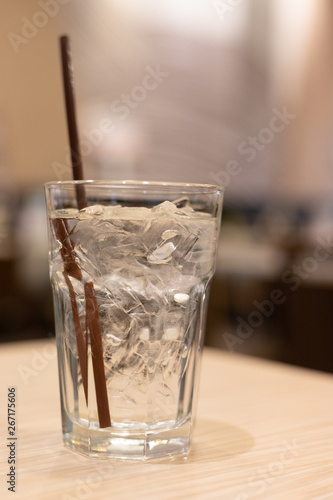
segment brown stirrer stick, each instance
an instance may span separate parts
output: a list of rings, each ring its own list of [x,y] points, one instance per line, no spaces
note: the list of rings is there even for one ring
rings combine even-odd
[[[99,311],[97,301],[94,292],[93,282],[87,282],[85,285],[86,313],[86,318],[87,330],[89,330],[91,343],[93,369],[95,381],[101,380],[105,380],[105,374],[104,363],[100,363],[100,359],[103,359],[103,351],[101,330],[99,318]],[[102,384],[95,384],[96,391],[96,395],[100,427],[106,427],[111,426],[109,410],[107,406],[102,403],[107,400],[107,394],[106,383]]]
[[[80,148],[77,128],[76,123],[76,116],[73,81],[73,71],[71,61],[69,46],[69,36],[60,36],[60,41],[62,68],[63,82],[66,109],[67,124],[71,153],[71,160],[73,179],[79,181],[84,179]],[[85,194],[84,185],[76,184],[76,194],[79,211],[87,206],[87,202]]]
[[[87,341],[84,337],[78,311],[75,293],[73,286],[70,280],[70,276],[80,281],[82,280],[82,274],[80,269],[75,260],[75,256],[74,247],[69,238],[69,227],[68,229],[67,219],[57,218],[53,220],[53,225],[56,237],[61,244],[60,254],[64,263],[64,268],[63,275],[69,291],[71,305],[78,352],[79,362],[81,369],[82,379],[86,403],[88,405],[88,371],[87,367],[88,361],[88,350]]]
[[[66,219],[62,219],[64,234],[59,223],[55,223],[55,230],[59,235],[62,246],[61,253],[64,263],[64,276],[69,290],[77,341],[79,361],[81,369],[86,402],[88,405],[88,366],[87,362],[88,348],[88,330],[90,334],[93,367],[99,422],[101,428],[112,426],[107,393],[103,354],[102,337],[99,315],[99,310],[92,282],[85,283],[86,317],[86,339],[84,339],[78,313],[75,292],[71,282],[69,276],[82,281],[82,273],[75,260],[75,253],[74,246],[70,239],[68,225]],[[76,121],[74,92],[73,87],[73,76],[70,64],[69,45],[69,37],[63,35],[60,39],[63,79],[69,138],[71,150],[72,171],[74,180],[83,180],[83,173]],[[87,203],[84,186],[76,183],[76,197],[79,210],[86,207]]]

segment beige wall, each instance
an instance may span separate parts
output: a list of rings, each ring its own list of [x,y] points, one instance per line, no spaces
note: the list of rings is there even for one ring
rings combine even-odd
[[[281,136],[277,153],[278,165],[275,171],[274,187],[278,195],[295,202],[308,203],[322,203],[332,198],[333,173],[332,165],[333,143],[333,35],[332,27],[333,7],[331,0],[307,0],[304,4],[299,0],[295,1],[295,7],[302,5],[305,9],[299,17],[294,11],[290,11],[290,2],[286,0],[274,0],[280,6],[275,11],[275,40],[274,93],[296,118],[291,126],[286,128],[286,133]]]
[[[52,161],[62,154],[66,141],[66,134],[61,82],[57,36],[60,32],[61,21],[67,5],[59,6],[59,13],[53,19],[46,14],[40,17],[35,14],[43,10],[35,0],[18,0],[14,2],[4,1],[0,2],[0,58],[2,67],[0,82],[0,115],[5,153],[4,168],[8,169],[8,174],[16,184],[23,187],[42,183],[55,178],[51,165]],[[47,20],[45,26],[36,29],[36,34],[29,39],[25,37],[16,45],[8,38],[12,32],[20,36],[30,34],[22,30],[27,23],[23,18],[42,24]],[[28,43],[19,43],[24,40]]]
[[[110,97],[126,72],[121,66],[132,68],[139,63],[132,50],[135,43],[129,18],[124,21],[113,13],[112,1],[104,0],[56,0],[17,0],[13,2],[2,0],[0,4],[0,59],[2,66],[0,82],[0,169],[6,169],[6,177],[11,179],[20,188],[39,185],[46,181],[70,178],[70,171],[63,171],[61,176],[54,169],[54,161],[63,166],[68,156],[67,132],[61,75],[58,36],[67,32],[71,38],[75,73],[76,96],[80,133],[89,124],[85,123],[84,106],[91,98],[95,101],[99,92],[104,88],[110,89]],[[44,25],[36,28],[34,33],[25,31],[27,27],[27,21]],[[42,5],[53,5],[52,15],[46,13]],[[15,34],[24,38],[16,39]],[[115,91],[121,92],[121,87]]]
[[[109,110],[112,100],[129,91],[143,79],[147,62],[154,67],[158,62],[171,76],[139,106],[105,143],[105,156],[122,167],[116,172],[114,165],[105,174],[108,178],[133,176],[131,168],[125,169],[132,161],[134,177],[212,182],[211,172],[216,174],[225,169],[228,160],[237,159],[237,147],[244,138],[265,126],[265,84],[256,67],[245,61],[240,51],[231,50],[194,38],[182,39],[183,32],[173,37],[135,33],[144,28],[132,28],[130,12],[119,10],[120,0],[1,0],[0,5],[0,134],[0,179],[4,178],[1,169],[7,169],[6,177],[21,187],[41,185],[44,181],[60,179],[51,164],[65,164],[67,149],[67,133],[59,58],[58,36],[65,32],[71,35],[75,68],[75,79],[80,131],[95,127],[94,117],[112,118]],[[271,40],[273,48],[272,90],[268,119],[272,108],[288,104],[288,111],[297,113],[297,119],[275,143],[277,150],[259,156],[251,167],[235,178],[228,188],[231,195],[253,186],[252,193],[267,191],[267,181],[259,182],[273,168],[271,190],[275,186],[279,196],[309,199],[331,191],[330,147],[332,106],[331,39],[330,31],[331,15],[330,0],[306,0],[307,12],[316,12],[299,23],[297,12],[290,9],[287,0],[274,0],[280,5],[281,13],[275,8],[276,21]],[[15,51],[8,36],[12,33],[25,37],[26,19],[36,24],[46,22],[24,43],[18,43]],[[84,159],[90,178],[98,159],[95,153]],[[58,12],[53,16],[44,13],[41,4],[54,5]],[[223,26],[212,9],[213,20],[220,30]],[[139,132],[147,130],[147,140],[142,140]],[[68,170],[61,178],[71,177]],[[313,43],[311,52],[308,43]],[[315,3],[318,8],[311,10]]]

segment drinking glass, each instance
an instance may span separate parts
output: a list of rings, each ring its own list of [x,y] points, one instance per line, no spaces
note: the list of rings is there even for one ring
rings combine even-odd
[[[53,291],[62,416],[63,439],[66,446],[91,457],[131,460],[158,459],[188,454],[197,394],[200,359],[204,338],[205,316],[209,286],[215,267],[222,206],[223,190],[218,186],[192,184],[124,181],[118,182],[96,181],[59,181],[45,184],[49,240],[49,268]]]

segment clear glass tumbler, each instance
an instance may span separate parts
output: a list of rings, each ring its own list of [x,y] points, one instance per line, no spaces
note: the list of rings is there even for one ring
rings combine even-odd
[[[222,189],[216,186],[192,184],[141,182],[65,181],[45,184],[48,220],[50,277],[53,288],[64,444],[72,449],[92,457],[137,460],[157,459],[188,454],[198,383],[200,355],[202,350],[208,289],[215,267],[223,194]]]

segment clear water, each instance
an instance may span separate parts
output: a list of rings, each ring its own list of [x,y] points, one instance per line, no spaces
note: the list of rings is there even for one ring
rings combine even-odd
[[[192,418],[193,390],[195,386],[199,352],[203,339],[204,307],[208,284],[214,269],[218,221],[207,214],[196,212],[189,207],[181,208],[170,202],[165,202],[151,209],[140,207],[108,207],[96,205],[79,212],[73,209],[57,211],[51,217],[66,220],[69,238],[75,249],[75,260],[82,272],[82,281],[69,277],[74,289],[82,330],[86,328],[84,282],[93,282],[97,302],[102,335],[105,376],[111,419],[111,427],[100,429],[98,415],[89,336],[88,341],[88,406],[84,394],[69,292],[63,273],[64,265],[60,252],[61,245],[51,230],[51,257],[50,272],[54,293],[62,402],[64,435],[68,445],[90,455],[126,458],[156,458],[165,454],[165,446],[169,455],[187,452]]]

